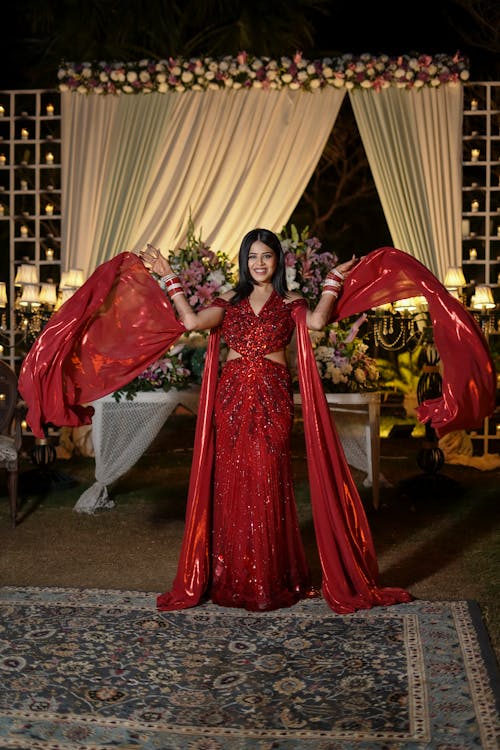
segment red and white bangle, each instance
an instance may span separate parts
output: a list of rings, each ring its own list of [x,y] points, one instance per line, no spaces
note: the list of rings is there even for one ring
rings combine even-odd
[[[323,284],[322,294],[330,294],[338,296],[339,292],[341,288],[341,284],[337,280],[327,276]]]
[[[328,279],[328,277],[332,278],[332,276],[337,277],[342,282],[343,282],[345,277],[344,276],[338,269],[334,268],[329,273],[327,277]]]
[[[170,274],[165,277],[161,278],[165,283],[167,293],[170,299],[173,299],[177,295],[183,293],[183,289],[182,285],[178,276],[174,274]]]

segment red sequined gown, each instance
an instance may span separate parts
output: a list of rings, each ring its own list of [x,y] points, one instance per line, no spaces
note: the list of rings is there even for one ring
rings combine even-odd
[[[233,305],[217,300],[226,310],[222,328],[222,337],[229,347],[242,355],[225,363],[218,385],[215,406],[215,474],[213,503],[212,570],[208,593],[211,600],[221,605],[241,607],[251,610],[267,610],[290,605],[305,597],[310,588],[310,577],[299,529],[292,480],[290,443],[294,409],[291,376],[287,367],[269,359],[265,355],[284,349],[289,342],[295,325],[291,313],[294,305],[305,304],[303,300],[287,303],[274,291],[257,316],[247,299]]]

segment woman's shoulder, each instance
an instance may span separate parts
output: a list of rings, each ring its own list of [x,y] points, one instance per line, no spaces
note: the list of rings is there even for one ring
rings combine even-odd
[[[210,304],[211,307],[219,307],[226,308],[229,304],[230,300],[235,296],[235,290],[229,290],[214,299]]]
[[[300,305],[308,305],[306,300],[299,292],[290,291],[284,299],[285,304]]]

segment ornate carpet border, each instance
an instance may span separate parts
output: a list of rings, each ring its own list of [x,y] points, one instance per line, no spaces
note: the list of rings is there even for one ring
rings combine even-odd
[[[377,625],[381,634],[392,628],[396,638],[401,640],[400,656],[406,672],[400,676],[406,692],[408,705],[394,713],[402,727],[362,724],[352,729],[340,721],[327,730],[323,725],[291,726],[235,726],[170,723],[162,716],[146,711],[143,717],[85,712],[44,711],[41,703],[35,710],[5,705],[0,710],[0,747],[39,750],[100,750],[106,747],[176,750],[268,750],[273,746],[289,750],[360,750],[447,747],[497,749],[498,709],[495,699],[498,687],[498,672],[477,605],[473,602],[420,602],[362,611],[348,616],[334,614],[321,599],[303,601],[291,608],[265,613],[256,613],[218,607],[210,603],[192,609],[171,613],[158,613],[155,609],[156,593],[90,589],[2,587],[0,591],[0,608],[8,613],[24,606],[46,608],[47,613],[62,607],[101,612],[104,617],[116,612],[127,620],[129,614],[153,635],[156,628],[182,627],[195,623],[209,629],[223,624],[261,629],[264,622],[271,628],[289,627],[295,621],[301,638],[309,625],[324,621],[340,630],[340,640],[358,627]],[[451,695],[448,677],[460,682],[457,694]],[[447,641],[455,643],[454,651],[449,657],[438,649],[447,647]],[[459,745],[451,743],[452,736],[461,737]],[[75,745],[70,738],[82,737]],[[459,679],[455,673],[459,668],[463,674]],[[0,660],[3,651],[0,631]],[[445,737],[448,724],[451,737]],[[438,712],[446,714],[436,720]]]

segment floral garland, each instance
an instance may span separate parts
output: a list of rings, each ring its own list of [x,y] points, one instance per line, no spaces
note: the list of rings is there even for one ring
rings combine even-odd
[[[374,89],[378,91],[393,86],[405,89],[418,89],[425,86],[438,87],[444,84],[456,84],[469,80],[468,60],[457,53],[453,56],[442,54],[431,55],[421,54],[395,56],[363,54],[359,55],[347,54],[336,57],[308,60],[299,52],[290,57],[284,56],[277,59],[254,56],[242,51],[236,57],[172,58],[157,60],[144,59],[134,62],[63,62],[58,70],[59,91],[71,91],[84,94],[131,94],[136,93],[202,91],[209,89],[243,89],[256,88],[280,90],[284,88],[312,91],[329,86],[347,89]]]
[[[379,386],[380,372],[376,360],[367,354],[368,347],[358,335],[359,328],[366,320],[365,314],[352,323],[347,320],[331,324],[322,331],[318,332],[311,331],[310,334],[317,365],[324,388],[329,392],[363,392],[376,390]]]

